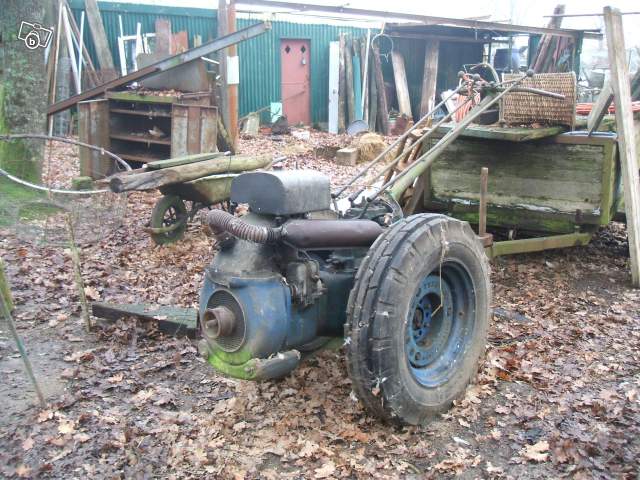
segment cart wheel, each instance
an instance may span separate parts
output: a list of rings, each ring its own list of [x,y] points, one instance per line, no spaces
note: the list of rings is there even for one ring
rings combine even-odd
[[[443,215],[419,214],[400,220],[376,240],[359,269],[349,299],[345,329],[348,368],[356,395],[370,411],[383,419],[406,424],[422,424],[434,415],[446,410],[475,376],[478,364],[485,347],[489,316],[490,294],[489,266],[484,251],[468,224]]]
[[[179,197],[175,195],[165,195],[155,205],[152,212],[151,221],[151,228],[157,228],[170,227],[180,223],[176,228],[168,232],[162,233],[152,233],[151,236],[155,243],[159,245],[163,245],[175,242],[182,238],[186,229],[187,223],[187,209],[183,200]]]

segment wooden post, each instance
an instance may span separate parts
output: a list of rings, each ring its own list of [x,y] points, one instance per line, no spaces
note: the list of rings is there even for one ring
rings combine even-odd
[[[369,113],[369,85],[368,81],[369,75],[369,59],[370,37],[370,30],[367,29],[366,43],[362,45],[361,52],[361,62],[363,73],[362,80],[363,84],[362,89],[362,104],[363,120],[368,123]]]
[[[0,289],[0,317],[4,317],[7,322],[11,334],[21,355],[26,371],[35,389],[41,408],[46,407],[46,402],[43,394],[35,377],[31,363],[28,357],[26,349],[18,333],[11,313],[12,307],[11,299],[7,281],[2,262],[0,260],[0,285],[6,286],[6,293],[4,288]]]
[[[113,60],[112,54],[109,48],[106,34],[96,0],[85,0],[85,7],[87,18],[94,44],[101,72],[102,83],[115,79],[117,76]]]
[[[345,34],[341,33],[339,36],[339,80],[338,103],[338,129],[341,133],[345,131],[346,127],[346,85],[345,62]]]
[[[339,130],[338,126],[339,90],[339,42],[333,41],[329,43],[329,92],[328,115],[328,129],[329,133],[337,134]]]
[[[370,98],[369,103],[368,122],[370,131],[376,131],[376,129],[378,102],[377,88],[375,76],[374,68],[369,69],[369,86]]]
[[[606,81],[600,93],[587,118],[587,128],[589,136],[595,131],[596,131],[608,111],[608,109],[612,102],[614,97],[612,88],[610,82]]]
[[[620,157],[624,187],[628,240],[631,262],[631,269],[632,283],[634,287],[640,287],[640,183],[636,153],[633,113],[631,109],[631,100],[630,87],[622,22],[622,17],[619,10],[605,7],[604,16],[609,59],[611,70],[611,83],[615,99],[615,111]]]
[[[481,183],[479,205],[479,216],[478,235],[483,238],[486,234],[487,197],[488,183],[488,167],[481,167]]]
[[[346,92],[347,114],[347,126],[351,124],[356,119],[355,106],[354,78],[353,71],[353,63],[352,59],[353,43],[351,39],[347,39],[344,51],[344,53]]]
[[[218,52],[219,72],[221,81],[220,96],[220,110],[222,122],[225,126],[226,131],[229,135],[230,147],[234,148],[233,138],[230,133],[231,129],[230,125],[229,108],[229,94],[227,80],[227,60],[228,54],[226,48]],[[222,37],[228,35],[228,16],[226,0],[218,0],[218,7],[217,15],[218,25],[218,37]]]
[[[435,40],[427,40],[426,42],[425,57],[420,108],[420,118],[424,117],[428,112],[432,110],[435,105],[435,99],[437,83],[438,62],[439,52],[439,41]]]
[[[401,53],[394,49],[391,54],[393,70],[399,109],[399,113],[406,116],[410,119],[412,118],[410,98],[407,80],[404,60]]]
[[[88,304],[84,289],[84,284],[81,271],[81,264],[80,255],[75,240],[75,235],[72,217],[70,213],[67,217],[67,223],[69,238],[69,243],[74,273],[74,278],[80,302],[82,315],[86,328],[89,333],[92,329],[92,325],[89,312]]]
[[[387,100],[382,69],[379,50],[375,44],[373,47],[373,56],[374,68],[378,100],[378,115],[382,131],[385,135],[389,135],[389,113]]]
[[[228,85],[229,131],[235,150],[238,138],[238,86],[236,83]],[[228,27],[228,34],[236,32],[236,7],[235,0],[231,0],[227,8],[228,20],[227,29]],[[228,57],[233,58],[237,56],[237,45],[233,44],[227,50]],[[236,63],[239,69],[239,62]]]

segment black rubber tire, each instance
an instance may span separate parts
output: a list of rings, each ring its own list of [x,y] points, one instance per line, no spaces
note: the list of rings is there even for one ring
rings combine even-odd
[[[387,421],[402,424],[422,424],[450,407],[453,401],[461,395],[476,375],[479,361],[485,349],[491,297],[488,260],[480,243],[476,238],[468,223],[437,214],[418,214],[399,221],[382,234],[372,246],[359,269],[348,301],[345,334],[347,341],[347,365],[356,395],[373,414]],[[474,286],[466,298],[475,300],[474,325],[467,330],[465,347],[456,357],[448,377],[440,384],[432,388],[419,383],[412,373],[405,349],[405,328],[409,328],[408,314],[419,285],[429,275],[439,271],[441,265],[463,266]]]
[[[170,232],[157,234],[153,233],[151,235],[154,242],[159,245],[166,245],[177,241],[182,238],[187,227],[187,209],[183,200],[179,197],[175,195],[165,195],[156,203],[152,211],[151,220],[151,228],[161,228],[169,225],[165,221],[165,215],[170,209],[174,209],[175,214],[178,219],[182,218],[182,225]]]

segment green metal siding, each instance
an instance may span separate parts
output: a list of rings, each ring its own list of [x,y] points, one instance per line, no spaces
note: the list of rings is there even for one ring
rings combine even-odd
[[[329,42],[338,40],[340,32],[357,37],[366,35],[366,29],[320,24],[309,24],[273,21],[271,31],[238,45],[240,61],[239,110],[241,116],[281,100],[280,40],[288,38],[310,39],[311,97],[311,118],[314,123],[327,121],[328,111]],[[173,32],[184,30],[188,31],[189,45],[193,47],[193,37],[197,34],[201,35],[203,42],[215,38],[217,30],[217,10],[106,2],[98,2],[103,22],[116,67],[119,71],[119,54],[117,40],[119,33],[118,15],[122,17],[124,35],[135,35],[137,22],[141,22],[142,34],[155,32],[155,19],[162,18],[170,20]],[[78,23],[84,6],[84,0],[71,0],[70,4],[75,18]],[[84,40],[95,63],[96,59],[93,43],[85,21]],[[240,17],[237,21],[237,29],[244,28],[260,20]]]
[[[203,42],[213,39],[217,31],[217,18],[215,10],[192,8],[172,7],[110,2],[99,2],[98,4],[116,68],[119,72],[120,60],[117,39],[120,34],[118,17],[121,15],[124,35],[135,35],[137,22],[141,23],[141,30],[142,34],[155,32],[155,21],[159,18],[170,20],[173,32],[187,30],[189,39],[189,46],[193,47],[193,35],[201,35]],[[85,18],[84,41],[97,68],[98,66],[93,41]],[[81,13],[84,8],[84,0],[71,0],[70,5],[76,21],[79,25]]]
[[[311,98],[311,117],[313,123],[326,122],[328,117],[329,41],[338,41],[340,32],[349,34],[355,38],[366,35],[366,29],[320,24],[299,24],[287,22],[273,22],[271,32],[241,43],[238,49],[240,63],[239,110],[246,113],[267,106],[272,102],[281,100],[281,73],[280,40],[285,39],[308,39],[310,43]],[[245,27],[256,21],[248,19],[238,19],[238,29]]]
[[[311,117],[314,124],[328,121],[329,42],[338,40],[341,32],[356,38],[366,36],[366,29],[344,26],[273,21],[271,30],[264,34],[238,44],[238,53],[240,60],[239,109],[240,117],[281,100],[281,73],[280,40],[285,39],[306,39],[310,41],[311,97]],[[141,22],[142,34],[155,32],[155,19],[162,18],[170,20],[173,32],[184,30],[188,32],[189,44],[192,48],[194,35],[201,35],[203,42],[215,38],[217,30],[217,11],[212,9],[188,8],[109,2],[98,2],[116,67],[119,71],[119,54],[117,40],[119,33],[118,15],[122,17],[124,35],[135,35],[137,22]],[[475,44],[442,42],[440,46],[437,88],[438,92],[457,86],[457,73],[464,63],[475,63],[482,59],[482,46]],[[425,46],[424,42],[395,38],[394,45],[404,56],[412,108],[416,119],[420,102]],[[70,4],[77,23],[84,7],[84,0],[71,0]],[[95,63],[96,59],[92,40],[86,22],[84,40]],[[385,79],[393,83],[391,61],[382,60]],[[236,28],[241,29],[259,21],[258,18],[238,18]],[[263,120],[269,118],[265,113]]]

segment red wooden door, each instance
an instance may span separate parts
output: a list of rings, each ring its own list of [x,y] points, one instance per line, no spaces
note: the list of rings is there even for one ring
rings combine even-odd
[[[286,39],[281,41],[280,51],[281,57],[281,90],[283,109],[283,113],[287,117],[289,125],[294,125],[300,123],[307,125],[311,123],[310,106],[310,50],[309,40]]]

